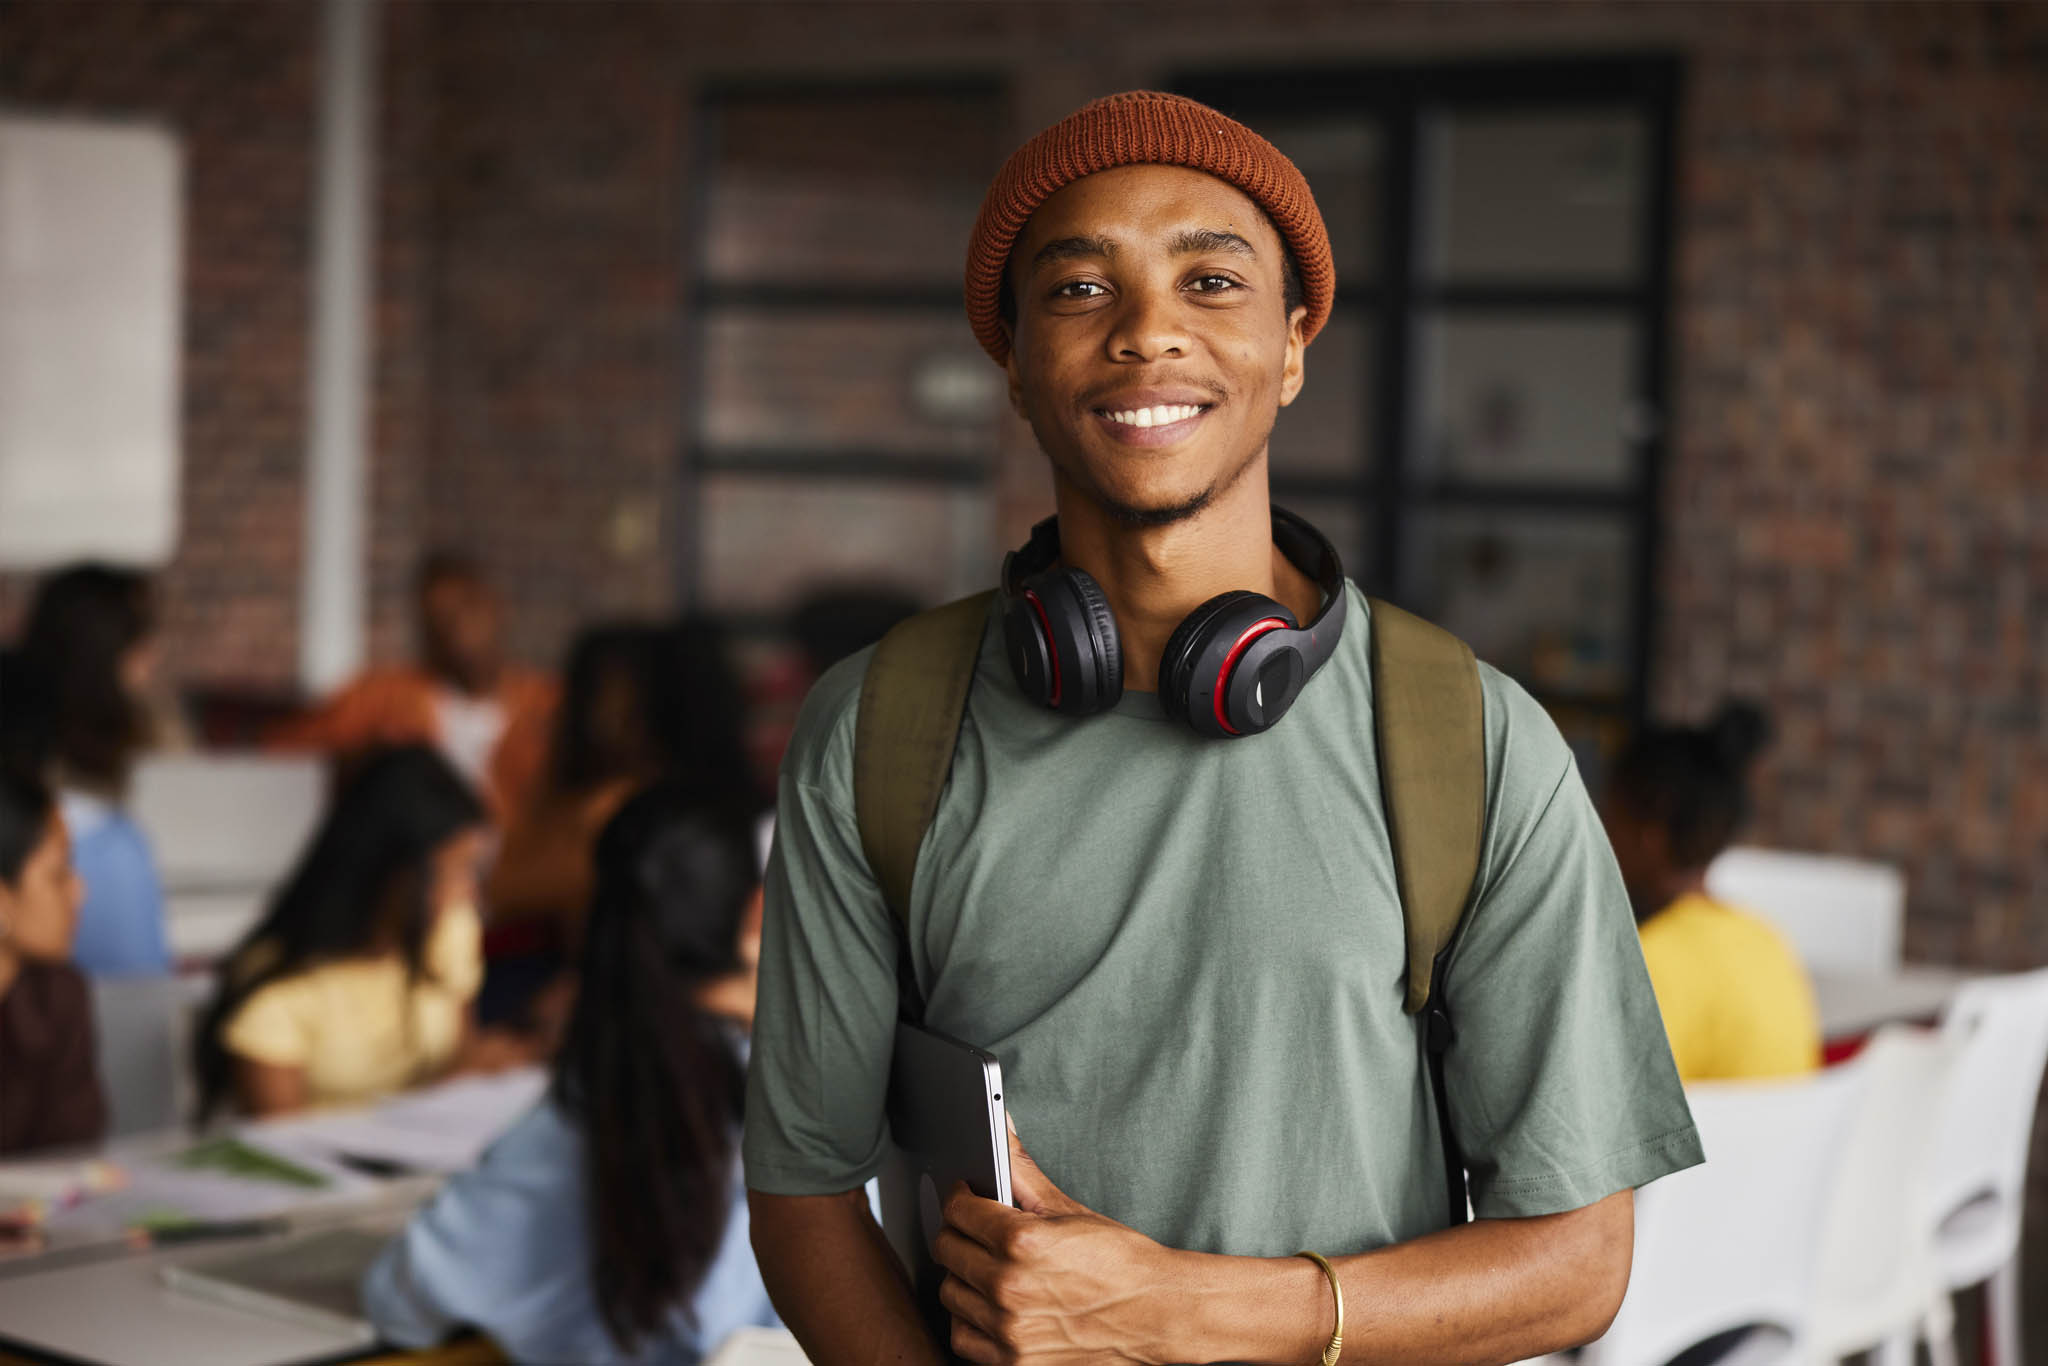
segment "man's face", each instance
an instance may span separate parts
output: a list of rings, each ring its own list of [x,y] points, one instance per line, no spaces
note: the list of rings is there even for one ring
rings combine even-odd
[[[1302,382],[1304,307],[1288,316],[1283,301],[1283,243],[1253,200],[1223,180],[1186,168],[1145,165],[1100,172],[1065,186],[1036,209],[1012,253],[1009,279],[1016,315],[1009,368],[1011,399],[1062,476],[1128,524],[1165,524],[1193,514],[1262,461],[1278,408],[1292,401]]]
[[[466,691],[484,691],[493,683],[500,660],[499,614],[495,597],[487,586],[465,575],[444,575],[425,585],[420,598],[422,649],[428,669]]]

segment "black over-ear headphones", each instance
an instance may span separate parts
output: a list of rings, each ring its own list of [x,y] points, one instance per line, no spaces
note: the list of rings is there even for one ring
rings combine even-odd
[[[1259,592],[1228,591],[1201,604],[1177,627],[1166,647],[1159,670],[1158,694],[1162,708],[1204,736],[1231,737],[1259,734],[1278,722],[1316,671],[1330,658],[1341,635],[1346,615],[1346,588],[1340,558],[1328,540],[1305,520],[1276,506],[1272,510],[1274,542],[1293,565],[1316,580],[1323,594],[1323,606],[1305,629],[1286,606]],[[1004,557],[1001,586],[1006,653],[1019,686],[1027,696],[1056,711],[1083,717],[1110,709],[1124,691],[1121,646],[1114,618],[1099,585],[1084,570],[1054,567],[1060,554],[1057,520],[1051,517],[1035,526],[1029,543]]]

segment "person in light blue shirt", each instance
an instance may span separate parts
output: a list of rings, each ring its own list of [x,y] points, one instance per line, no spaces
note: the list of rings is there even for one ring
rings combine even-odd
[[[149,577],[133,569],[103,564],[78,564],[51,575],[39,584],[17,647],[0,664],[0,763],[42,777],[60,792],[72,843],[72,862],[87,886],[72,957],[80,969],[93,976],[158,975],[171,971],[163,892],[149,844],[121,805],[134,763],[144,750],[163,738],[160,718],[152,717],[148,699],[156,694],[159,656],[156,599]]]
[[[692,1366],[738,1327],[778,1325],[752,1255],[737,1143],[759,939],[759,895],[748,810],[664,785],[632,797],[600,832],[595,855],[595,885],[585,933],[581,989],[547,1096],[489,1148],[477,1168],[453,1177],[382,1253],[363,1282],[365,1311],[386,1339],[407,1349],[429,1347],[462,1326],[480,1330],[518,1362]]]
[[[74,790],[63,793],[62,808],[72,841],[71,859],[87,890],[73,947],[73,961],[80,970],[92,976],[164,975],[172,971],[173,961],[167,934],[164,895],[154,857],[143,831],[126,812],[101,797]]]

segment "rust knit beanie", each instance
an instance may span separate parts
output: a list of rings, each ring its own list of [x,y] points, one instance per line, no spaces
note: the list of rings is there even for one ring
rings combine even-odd
[[[1326,229],[1304,176],[1279,150],[1252,130],[1191,99],[1163,92],[1137,91],[1108,96],[1091,103],[1035,136],[1008,159],[989,189],[970,240],[965,281],[965,308],[978,341],[998,364],[1006,364],[1011,345],[999,310],[1004,274],[1013,245],[1035,208],[1065,185],[1096,172],[1129,165],[1150,164],[1182,166],[1206,172],[1239,188],[1268,214],[1294,259],[1307,311],[1303,338],[1311,341],[1327,319],[1334,299],[1335,273]]]

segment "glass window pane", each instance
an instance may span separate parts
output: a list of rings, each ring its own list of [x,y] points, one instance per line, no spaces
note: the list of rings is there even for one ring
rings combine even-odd
[[[1538,691],[1620,697],[1630,668],[1632,539],[1627,521],[1615,516],[1502,513],[1474,510],[1431,510],[1416,513],[1410,527],[1406,604],[1463,638],[1483,658]]]
[[[994,451],[998,419],[1007,410],[1004,373],[989,361],[959,317],[846,312],[772,313],[733,311],[707,318],[704,340],[705,383],[701,435],[710,449],[790,451],[828,455],[833,452],[876,452],[907,457],[952,457],[978,465]]]
[[[1634,479],[1631,435],[1642,422],[1630,393],[1635,329],[1627,320],[1545,320],[1503,315],[1438,314],[1420,328],[1423,395],[1421,439],[1414,460],[1418,480],[1567,484],[1577,486],[1624,487]]]
[[[706,107],[712,139],[704,246],[707,276],[718,283],[852,283],[914,282],[957,286],[963,270],[967,240],[984,193],[1005,154],[1006,104],[998,92],[877,91],[843,95],[732,97]]]
[[[993,543],[990,500],[981,488],[902,481],[798,479],[720,473],[707,475],[698,484],[699,600],[712,610],[759,613],[784,611],[809,590],[826,586],[884,585],[908,591],[932,605],[993,583],[999,555]]]
[[[1307,179],[1330,238],[1340,286],[1368,284],[1375,278],[1378,255],[1382,165],[1379,127],[1357,116],[1302,118],[1254,118],[1251,125],[1293,161]]]
[[[1270,463],[1276,478],[1291,475],[1343,476],[1359,474],[1369,467],[1374,353],[1371,317],[1340,309],[1305,351],[1303,387],[1292,404],[1280,410],[1271,440]]]
[[[1433,207],[1425,240],[1432,277],[1445,281],[1512,280],[1632,281],[1640,269],[1639,233],[1648,165],[1648,136],[1644,117],[1632,111],[1591,111],[1568,113],[1440,113],[1429,120],[1423,151]]]

